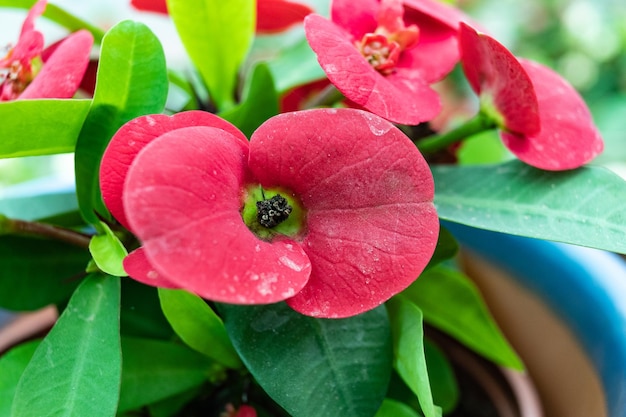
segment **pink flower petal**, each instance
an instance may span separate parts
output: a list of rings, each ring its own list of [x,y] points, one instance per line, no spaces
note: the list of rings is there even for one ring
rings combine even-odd
[[[301,244],[311,260],[312,270],[309,283],[287,303],[301,313],[318,317],[347,317],[372,309],[402,290],[417,278],[431,257],[438,237],[438,218],[433,204],[434,184],[428,165],[409,139],[390,123],[370,113],[351,109],[318,109],[284,114],[268,120],[253,135],[250,142],[250,168],[263,186],[284,186],[299,195],[307,212],[307,232]]]
[[[380,0],[360,0],[356,2],[353,0],[332,0],[331,15],[331,21],[349,33],[352,41],[360,41],[365,34],[374,32],[378,26],[376,19],[376,15],[380,6]]]
[[[503,132],[502,137],[504,143],[518,158],[532,166],[547,170],[564,170],[576,168],[590,161],[603,150],[603,142],[600,134],[584,101],[575,89],[559,75],[545,66],[526,60],[521,60],[521,64],[532,81],[538,99],[540,122],[541,129],[538,133],[526,137]]]
[[[489,96],[497,110],[504,119],[504,129],[522,135],[528,135],[537,133],[540,127],[538,103],[532,81],[516,57],[502,45],[487,35],[479,34],[468,25],[462,23],[459,37],[463,69],[472,88],[480,97]]]
[[[297,243],[289,240],[276,240],[270,243],[258,239],[245,225],[240,214],[243,189],[251,179],[246,167],[248,154],[247,147],[240,139],[222,129],[201,126],[178,129],[161,135],[142,149],[129,169],[124,189],[124,204],[129,224],[142,243],[149,263],[168,281],[208,299],[227,303],[254,304],[278,302],[297,293],[307,282],[311,267],[308,257]]]
[[[87,67],[93,40],[91,33],[85,30],[80,30],[67,37],[62,43],[57,46],[54,52],[47,60],[41,70],[20,96],[19,99],[40,98],[71,98],[77,90]]]
[[[146,11],[168,15],[167,5],[165,0],[131,0],[131,5],[138,10]]]
[[[318,15],[312,14],[305,19],[305,29],[307,38],[328,78],[348,99],[372,112],[393,122],[413,125],[433,118],[440,110],[441,106],[438,95],[423,80],[404,77],[404,72],[399,69],[395,73],[385,76],[376,71],[365,59],[351,42],[348,35],[340,28],[328,20]]]
[[[257,18],[256,29],[257,33],[266,34],[270,34],[284,31],[293,25],[301,23],[306,16],[313,11],[306,5],[295,2],[280,0],[257,0]]]
[[[470,18],[459,9],[448,5],[438,0],[402,0],[408,13],[410,13],[411,9],[439,22],[439,23],[452,29],[456,30],[461,22],[469,22]],[[411,17],[404,17],[408,20],[412,20]]]
[[[206,126],[220,128],[232,134],[247,146],[247,139],[239,130],[224,120],[210,113],[202,111],[190,111],[179,113],[172,116],[158,115],[147,115],[132,120],[120,128],[111,140],[102,158],[100,170],[100,183],[103,200],[111,213],[124,227],[129,228],[124,209],[122,196],[124,183],[129,168],[138,153],[149,143],[158,137],[170,131],[189,126]]]
[[[156,287],[177,289],[179,287],[168,280],[157,272],[147,259],[143,248],[139,248],[130,253],[124,258],[123,263],[124,269],[129,276],[135,280],[144,284]]]
[[[29,32],[35,31],[34,24],[35,20],[43,14],[47,5],[47,0],[38,0],[32,7],[29,11],[21,29],[20,38]]]

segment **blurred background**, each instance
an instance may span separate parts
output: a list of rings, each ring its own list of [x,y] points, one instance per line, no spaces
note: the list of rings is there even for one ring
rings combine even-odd
[[[626,179],[626,3],[621,0],[459,0],[454,2],[476,20],[487,31],[517,55],[538,61],[556,70],[578,89],[586,100],[605,139],[605,152],[592,162],[607,167]],[[149,13],[136,12],[129,6],[129,0],[56,0],[51,2],[94,24],[106,29],[122,19],[130,18],[145,22],[162,39],[169,66],[184,68],[189,64],[172,24],[167,17]],[[73,155],[21,158],[0,160],[0,199],[8,186],[34,178],[54,176],[58,181],[71,183],[73,179]],[[504,149],[495,135],[488,135],[481,141],[472,141],[464,155],[464,163],[492,162],[503,157]],[[5,46],[16,41],[26,10],[0,8],[0,55]],[[65,36],[64,30],[41,17],[35,25],[46,35],[46,45]],[[320,13],[327,15],[330,0],[299,0],[310,5]],[[302,28],[295,28],[291,36],[301,36]]]

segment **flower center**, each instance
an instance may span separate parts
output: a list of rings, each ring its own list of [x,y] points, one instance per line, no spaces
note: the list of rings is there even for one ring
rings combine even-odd
[[[251,231],[261,239],[270,241],[277,235],[296,237],[304,231],[305,210],[297,197],[289,191],[283,188],[265,189],[257,185],[248,187],[245,191],[243,200],[242,217],[245,223]]]
[[[41,59],[37,57],[32,60],[32,62],[16,60],[10,61],[13,49],[9,49],[5,57],[0,60],[0,62],[5,61],[3,64],[0,64],[0,101],[6,101],[15,99],[23,92],[33,79],[36,74],[40,69],[42,65]]]
[[[397,0],[383,0],[377,14],[378,28],[372,33],[366,33],[361,40],[356,42],[356,47],[370,64],[383,75],[388,75],[393,72],[400,58],[401,52],[417,44],[419,37],[419,28],[415,25],[405,26],[403,19],[404,9],[401,1]]]

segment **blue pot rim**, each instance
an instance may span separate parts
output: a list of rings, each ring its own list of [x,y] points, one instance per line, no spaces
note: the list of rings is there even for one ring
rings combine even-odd
[[[603,383],[609,415],[613,417],[626,417],[626,262],[616,254],[589,248],[515,236],[468,227],[463,225],[444,222],[443,224],[464,246],[511,273],[516,280],[541,298],[566,324],[578,340],[594,366]]]

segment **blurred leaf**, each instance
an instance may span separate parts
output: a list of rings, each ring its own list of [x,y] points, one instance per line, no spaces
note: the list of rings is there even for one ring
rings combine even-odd
[[[119,328],[119,308],[120,294],[119,279],[92,274],[77,289],[55,325],[37,349],[22,376],[16,390],[12,411],[13,416],[28,417],[69,416],[82,417],[111,417],[115,415],[119,392],[121,365]]]
[[[422,320],[422,313],[419,308],[402,295],[397,295],[386,303],[390,317],[394,351],[394,367],[407,385],[416,395],[423,413],[427,417],[441,417],[441,409],[434,404],[424,352],[424,339]]]
[[[301,41],[287,49],[282,49],[279,56],[269,62],[269,67],[276,82],[276,90],[282,93],[294,87],[318,80],[326,78],[326,75],[319,64],[315,55],[304,37]]]
[[[179,412],[186,404],[200,396],[201,387],[196,387],[192,389],[177,395],[172,396],[160,401],[148,405],[148,408],[150,417],[171,417],[181,415]]]
[[[0,416],[11,416],[11,409],[17,385],[23,373],[40,343],[40,340],[34,340],[16,346],[4,354],[0,359],[0,392]]]
[[[121,390],[118,411],[122,412],[132,410],[170,397],[187,391],[204,383],[211,374],[213,365],[212,361],[204,356],[191,350],[185,346],[159,340],[132,338],[122,338],[122,349],[123,361]]]
[[[410,407],[400,402],[390,399],[385,399],[381,407],[376,414],[375,417],[419,417],[422,415]]]
[[[471,349],[497,364],[519,370],[523,369],[523,364],[500,331],[478,291],[472,282],[460,272],[444,267],[436,267],[425,272],[408,288],[402,293],[422,310],[426,321],[430,324],[453,337]]]
[[[165,317],[161,309],[158,295],[157,288],[142,284],[130,278],[125,278],[121,280],[122,289],[121,302],[121,315],[120,319],[121,333],[124,336],[167,340],[171,340],[174,336],[174,332]]]
[[[429,268],[434,266],[446,260],[450,259],[455,256],[458,251],[459,246],[454,236],[444,227],[440,225],[439,235],[434,254],[426,267]]]
[[[122,264],[123,259],[129,254],[124,246],[115,234],[114,234],[106,223],[100,222],[100,230],[104,230],[104,234],[99,234],[92,237],[89,244],[89,250],[98,268],[104,272],[113,276],[123,277],[128,275],[125,271]]]
[[[101,51],[93,102],[77,143],[75,156],[76,186],[81,213],[87,222],[96,224],[99,220],[94,211],[104,215],[108,214],[101,197],[99,189],[99,167],[101,158],[112,136],[126,122],[141,115],[159,113],[163,111],[167,95],[168,81],[163,50],[158,38],[144,24],[131,21],[123,21],[114,26],[104,37]]]
[[[231,109],[218,114],[223,118],[236,126],[249,138],[256,129],[266,120],[279,113],[279,100],[275,90],[274,83],[271,75],[266,64],[258,64],[253,70],[249,83],[244,90],[242,103]]]
[[[78,208],[75,190],[73,187],[65,187],[43,180],[37,180],[19,184],[3,189],[0,195],[0,213],[8,217],[17,218],[30,221],[55,216],[72,212]]]
[[[167,0],[168,10],[187,52],[201,75],[209,90],[212,101],[220,111],[224,111],[235,105],[235,92],[237,84],[237,75],[240,67],[250,47],[253,38],[255,25],[255,2],[247,0]]]
[[[78,284],[77,275],[83,272],[90,258],[89,254],[85,249],[76,247],[62,242],[17,236],[0,236],[0,306],[10,310],[35,310],[50,304],[55,304],[65,300],[70,296]]]
[[[512,154],[507,150],[502,141],[497,130],[493,129],[472,136],[470,140],[463,141],[457,152],[457,156],[461,165],[470,165],[481,164],[500,163],[512,158]]]
[[[317,319],[301,315],[283,303],[269,305],[251,306],[220,305],[219,310],[223,313],[227,330],[244,363],[262,388],[290,414],[300,417],[361,417],[375,414],[384,398],[391,372],[391,339],[387,315],[384,306],[348,319]]]
[[[452,365],[442,351],[432,342],[424,338],[424,350],[433,398],[434,402],[441,407],[444,415],[454,410],[458,402],[460,393]]]
[[[524,164],[519,161],[513,161],[494,166],[432,166],[436,189],[435,204],[440,218],[474,227],[516,235],[563,242],[626,254],[626,181],[606,169],[595,167],[585,167],[570,171],[558,172],[543,171]]]
[[[46,99],[36,100],[19,100],[0,103],[0,139],[0,158],[55,154],[73,152],[80,132],[88,112],[91,100]]]
[[[230,368],[240,368],[242,364],[232,345],[222,321],[202,298],[183,290],[174,290],[159,288],[158,292],[163,313],[176,333],[188,346]]]

